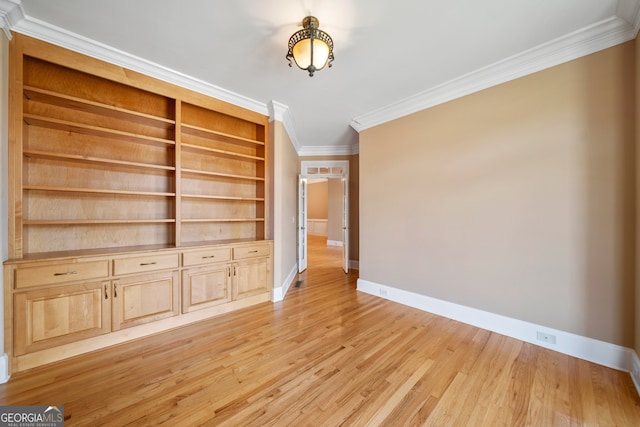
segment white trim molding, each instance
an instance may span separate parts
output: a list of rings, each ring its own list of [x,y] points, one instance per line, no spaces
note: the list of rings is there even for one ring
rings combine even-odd
[[[615,16],[492,64],[352,119],[350,125],[358,132],[378,125],[517,78],[611,47],[635,38],[640,28],[640,0],[618,0]],[[19,0],[0,0],[0,25],[7,36],[11,39],[11,30],[27,35],[181,86],[256,112],[267,115],[271,106],[162,66],[25,15]],[[299,156],[355,155],[359,153],[359,145],[319,146],[303,146],[297,137],[291,113],[287,109],[283,121]]]
[[[110,63],[157,78],[164,81],[201,93],[264,115],[268,115],[268,109],[266,104],[252,99],[179,72],[133,55],[96,41],[71,32],[43,21],[25,15],[19,0],[0,0],[0,17],[5,33],[10,30],[54,44]]]
[[[0,355],[0,384],[7,383],[10,377],[9,372],[9,360],[8,356],[5,352],[4,354]]]
[[[274,121],[274,120],[282,122],[289,137],[298,156],[301,150],[301,146],[295,130],[296,128],[293,117],[288,106],[273,100],[268,103],[270,121]]]
[[[283,283],[278,287],[274,287],[273,292],[272,298],[272,302],[278,302],[283,300],[294,281],[298,273],[298,264],[296,263],[293,268],[285,279]]]
[[[635,38],[640,27],[640,0],[619,0],[615,16],[540,45],[421,92],[378,109],[354,118],[350,124],[358,132],[467,95],[534,73],[625,42]]]
[[[11,40],[12,36],[11,29],[20,21],[24,18],[24,14],[21,6],[19,1],[11,0],[0,0],[0,26],[8,39]]]
[[[640,365],[637,360],[637,354],[632,349],[559,330],[523,321],[430,297],[368,281],[363,279],[357,279],[357,290],[366,293],[441,316],[517,339],[523,341],[608,367],[632,373],[634,366],[639,370],[634,381],[638,381],[640,374]],[[554,337],[555,343],[541,341],[537,338],[539,333]]]
[[[358,144],[347,146],[312,146],[304,147],[296,135],[296,127],[289,107],[276,101],[272,101],[266,104],[163,66],[141,58],[34,18],[25,15],[19,0],[0,0],[0,27],[8,38],[12,37],[12,30],[110,63],[154,77],[159,79],[215,98],[252,111],[269,116],[272,121],[277,120],[282,122],[293,144],[298,156],[315,156],[352,155],[358,153]]]
[[[640,28],[640,0],[618,0],[616,11],[617,16],[631,24],[633,27],[632,39],[636,37]]]
[[[637,391],[640,395],[640,358],[639,358],[637,353],[633,351],[633,355],[632,368],[630,374]]]
[[[346,146],[343,145],[339,146],[304,146],[298,151],[299,156],[309,157],[318,156],[329,156],[352,155],[359,153],[359,145],[357,144]]]
[[[296,126],[293,117],[288,106],[273,100],[268,103],[270,121],[278,121],[282,122],[298,156],[302,157],[329,156],[352,155],[360,153],[358,144],[347,146],[302,146],[295,130]]]

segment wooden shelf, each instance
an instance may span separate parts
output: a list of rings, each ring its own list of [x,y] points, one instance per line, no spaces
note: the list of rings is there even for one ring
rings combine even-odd
[[[21,258],[36,253],[95,249],[119,252],[120,248],[153,245],[181,246],[184,242],[238,239],[249,241],[263,240],[268,237],[270,136],[268,118],[261,114],[230,105],[189,90],[120,68],[104,73],[103,66],[80,57],[73,61],[66,60],[71,53],[34,42],[27,50],[12,50],[14,63],[21,65],[12,69],[9,126],[16,134],[9,153],[16,161],[9,168],[13,209],[10,218],[9,251],[12,257]]]
[[[223,223],[228,222],[226,223],[237,222],[264,222],[264,218],[226,218],[222,219],[202,218],[197,218],[195,219],[182,219],[181,222],[184,223]]]
[[[95,219],[91,220],[87,219],[85,220],[23,220],[23,225],[50,225],[54,226],[63,225],[83,225],[116,224],[146,224],[169,223],[176,223],[175,219],[142,219],[138,220],[128,219]]]
[[[24,150],[23,152],[24,156],[28,158],[30,157],[55,160],[63,160],[112,165],[122,166],[137,169],[146,169],[159,170],[174,171],[177,169],[173,166],[157,165],[137,162],[133,162],[95,157],[67,154],[54,153],[35,150]]]
[[[164,129],[170,129],[175,127],[175,120],[160,117],[117,107],[59,93],[29,86],[24,86],[24,95],[29,100],[55,105],[70,109],[92,113],[108,117],[130,121],[132,122]]]
[[[182,174],[190,174],[208,176],[213,177],[235,179],[241,180],[260,181],[266,180],[263,177],[249,176],[223,173],[204,171],[203,170],[189,169],[182,168],[181,170]]]
[[[69,132],[114,139],[126,142],[130,142],[144,144],[165,145],[175,145],[175,141],[166,139],[148,136],[106,128],[78,123],[30,114],[25,113],[23,116],[24,122],[32,126],[37,126]]]
[[[181,143],[181,148],[206,153],[225,156],[241,160],[252,161],[265,161],[264,157],[253,156],[230,151],[199,146],[197,145]]]
[[[253,145],[264,146],[264,142],[252,139],[237,136],[204,128],[202,127],[191,125],[183,123],[181,127],[183,133],[195,136],[218,140],[223,142],[240,143]]]
[[[262,198],[249,197],[227,196],[204,195],[188,194],[182,194],[181,196],[182,198],[205,199],[213,200],[234,201],[245,201],[262,202],[266,199]]]
[[[84,188],[62,187],[57,187],[33,185],[23,185],[24,190],[46,191],[57,192],[86,193],[110,194],[117,195],[143,196],[144,197],[175,197],[176,193],[162,192],[150,192],[138,191],[120,190],[102,189]]]

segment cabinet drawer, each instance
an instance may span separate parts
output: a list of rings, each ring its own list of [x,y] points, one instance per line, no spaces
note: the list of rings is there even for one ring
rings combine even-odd
[[[226,262],[231,259],[230,248],[212,248],[203,250],[193,251],[183,253],[183,266],[191,266],[211,263]]]
[[[76,260],[78,261],[57,264],[39,265],[15,269],[15,287],[19,289],[37,286],[65,283],[75,281],[90,280],[104,278],[108,277],[109,273],[108,266],[108,260],[90,261]]]
[[[164,269],[177,268],[178,266],[178,254],[156,254],[140,257],[116,259],[113,261],[114,271],[114,275],[119,275],[144,272]]]
[[[267,243],[258,243],[256,244],[238,247],[233,248],[233,259],[236,260],[261,257],[266,257],[270,256],[270,245]]]

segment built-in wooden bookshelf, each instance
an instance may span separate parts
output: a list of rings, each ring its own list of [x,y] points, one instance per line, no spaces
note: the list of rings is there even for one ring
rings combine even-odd
[[[12,123],[14,127],[13,158],[18,162],[12,170],[11,258],[95,249],[118,252],[118,248],[155,246],[176,247],[233,240],[265,240],[266,214],[267,118],[256,114],[243,114],[252,118],[234,116],[237,109],[214,108],[185,89],[158,84],[154,79],[139,77],[135,85],[121,79],[104,77],[91,61],[76,61],[70,66],[32,40],[18,35],[27,49],[14,48],[13,61],[19,62],[20,76],[12,83]]]
[[[9,260],[4,263],[5,293],[5,348],[11,356],[12,370],[21,370],[269,300],[272,287],[272,242],[268,241],[268,117],[159,80],[16,33],[10,44],[9,157]]]
[[[248,126],[242,120],[220,120],[220,113],[191,104],[182,103],[181,145],[181,204],[182,210],[181,241],[192,242],[232,238],[236,235],[255,235],[257,239],[264,238],[265,218],[265,136],[264,127]]]

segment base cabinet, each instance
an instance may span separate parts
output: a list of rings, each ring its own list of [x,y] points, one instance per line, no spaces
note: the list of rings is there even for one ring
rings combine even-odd
[[[19,292],[14,295],[14,354],[17,356],[46,349],[108,333],[111,329],[111,290],[110,282],[97,282]]]
[[[271,246],[269,242],[257,242],[228,249],[208,250],[201,250],[183,253],[183,264],[188,265],[199,266],[183,271],[183,312],[185,313],[261,294],[270,293],[271,289]],[[229,261],[224,264],[219,261]]]
[[[193,268],[183,271],[183,290],[182,309],[184,313],[205,309],[214,306],[226,303],[231,301],[230,284],[230,268],[228,264],[215,264],[205,267]]]
[[[268,277],[268,258],[227,264],[190,269],[183,272],[183,314],[194,311],[268,292],[270,291]]]
[[[191,249],[171,249],[123,254],[7,261],[4,265],[5,289],[5,324],[14,333],[6,335],[5,348],[12,360],[11,371],[16,372],[155,333],[270,300],[272,287],[272,241],[214,245]],[[96,277],[92,281],[85,277]]]
[[[179,315],[179,275],[177,271],[168,272],[128,277],[113,281],[113,305],[112,330],[116,331],[122,329]]]
[[[239,262],[234,265],[233,290],[233,299],[245,298],[269,291],[267,276],[268,272],[268,264],[266,259],[259,259]]]
[[[14,351],[17,356],[78,341],[126,328],[139,325],[174,316],[179,315],[179,284],[177,271],[167,272],[122,278],[117,280],[41,289],[15,293],[14,298]]]

